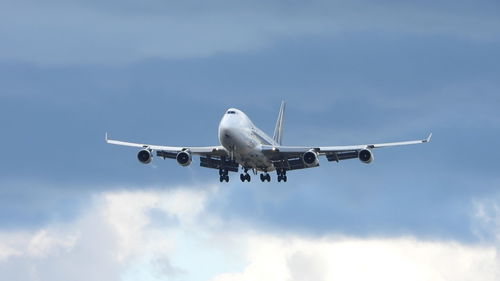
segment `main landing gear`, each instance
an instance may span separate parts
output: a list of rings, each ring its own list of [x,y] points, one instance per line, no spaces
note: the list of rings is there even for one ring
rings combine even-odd
[[[221,182],[226,181],[224,182],[229,182],[229,180],[228,171],[224,169],[219,169],[220,181]]]
[[[284,169],[279,169],[277,170],[276,171],[278,176],[277,177],[278,182],[282,182],[280,181],[286,182],[287,180],[286,170]],[[248,172],[248,168],[243,167],[243,173],[240,174],[240,180],[243,182],[247,181],[248,182],[252,181],[251,180],[251,176]],[[224,169],[220,169],[219,172],[220,178],[220,182],[227,181],[225,182],[229,182],[228,171]],[[271,177],[269,173],[265,172],[264,172],[260,174],[260,180],[263,182],[269,182],[271,181]],[[257,174],[257,170],[254,170],[255,175]]]
[[[262,182],[266,181],[270,182],[271,180],[271,179],[270,175],[266,172],[267,173],[260,174],[260,179]]]
[[[251,180],[251,178],[249,174],[248,173],[248,169],[246,168],[244,168],[244,173],[240,174],[240,179],[242,182],[246,181],[250,182]]]
[[[278,178],[277,176],[278,182],[284,181],[285,182],[287,181],[286,170],[282,169],[281,170],[277,170]]]
[[[251,178],[249,174],[247,173],[243,174],[240,174],[240,179],[242,182],[246,181],[250,182],[251,180]]]

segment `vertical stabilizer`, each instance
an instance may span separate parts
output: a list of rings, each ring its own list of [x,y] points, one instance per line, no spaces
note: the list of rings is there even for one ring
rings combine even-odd
[[[274,132],[273,138],[277,144],[278,143],[280,146],[282,143],[282,138],[284,123],[285,105],[285,101],[282,101],[279,113],[277,120],[276,125]]]

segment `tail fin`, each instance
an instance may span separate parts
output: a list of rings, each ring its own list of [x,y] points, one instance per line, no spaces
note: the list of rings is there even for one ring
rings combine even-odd
[[[279,113],[277,120],[275,129],[273,137],[274,141],[280,145],[282,144],[282,138],[284,123],[285,105],[285,101],[282,101]]]

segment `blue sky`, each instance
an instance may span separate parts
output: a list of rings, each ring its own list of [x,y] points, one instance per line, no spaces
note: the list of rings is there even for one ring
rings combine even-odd
[[[500,201],[497,144],[500,140],[500,80],[500,35],[499,4],[495,1],[419,1],[383,1],[376,3],[364,1],[255,1],[247,2],[215,1],[208,4],[202,1],[48,1],[43,4],[29,0],[0,3],[0,119],[3,153],[0,172],[0,273],[15,280],[66,280],[84,269],[81,261],[99,256],[97,279],[126,280],[137,278],[156,280],[166,277],[182,280],[244,280],[258,276],[253,270],[267,265],[252,262],[253,249],[272,245],[278,239],[322,261],[308,262],[290,253],[279,280],[293,280],[302,275],[330,275],[313,265],[325,263],[335,268],[354,266],[355,262],[339,265],[329,253],[311,251],[324,242],[334,248],[346,238],[353,252],[367,250],[372,243],[392,252],[408,247],[427,256],[435,247],[456,243],[472,256],[471,260],[484,260],[483,268],[493,268],[483,280],[498,280],[499,259],[487,260],[500,247]],[[135,149],[107,146],[103,140],[105,131],[120,139],[170,145],[217,145],[217,125],[225,109],[234,106],[246,112],[259,127],[271,134],[281,99],[288,102],[284,139],[286,145],[327,145],[393,141],[422,138],[432,131],[435,137],[430,145],[376,150],[374,163],[365,165],[354,159],[337,164],[322,160],[320,168],[290,173],[287,184],[251,182],[242,185],[233,174],[231,183],[220,185],[216,171],[200,168],[197,158],[189,168],[180,167],[173,161],[155,160],[151,166],[137,163]],[[175,233],[174,246],[157,249],[148,247],[147,239],[154,241],[163,233]],[[138,221],[101,214],[118,212],[129,201]],[[195,270],[189,260],[205,263],[214,255],[212,270]],[[206,242],[217,236],[244,241],[242,245]],[[425,261],[409,258],[408,262],[424,273]],[[72,270],[57,272],[62,260],[68,260]],[[96,239],[101,247],[88,247],[89,236]],[[128,243],[114,245],[110,237],[120,237]],[[367,270],[366,275],[388,280],[384,272],[378,275]],[[93,218],[103,229],[90,231]],[[24,266],[34,269],[27,274],[16,269]],[[393,265],[395,260],[388,256],[385,265]],[[356,281],[356,274],[345,275]],[[446,254],[456,256],[452,248]]]

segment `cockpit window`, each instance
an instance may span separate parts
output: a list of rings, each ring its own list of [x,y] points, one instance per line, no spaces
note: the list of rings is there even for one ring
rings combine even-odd
[[[236,112],[234,111],[228,111],[227,114],[236,114]]]

